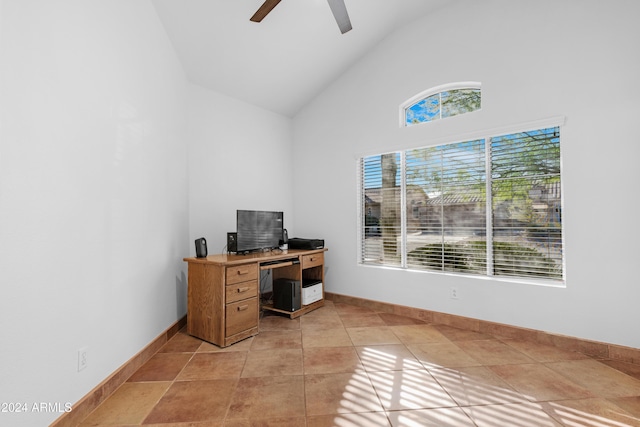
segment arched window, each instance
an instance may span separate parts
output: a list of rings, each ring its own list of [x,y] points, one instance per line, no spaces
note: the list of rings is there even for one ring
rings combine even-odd
[[[401,121],[401,127],[409,126],[467,113],[481,109],[481,84],[478,82],[459,82],[438,86],[424,91],[408,100],[402,104],[400,109]]]

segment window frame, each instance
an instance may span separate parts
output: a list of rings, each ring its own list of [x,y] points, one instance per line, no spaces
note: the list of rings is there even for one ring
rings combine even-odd
[[[551,279],[540,277],[530,277],[508,276],[489,274],[489,264],[486,275],[464,274],[457,272],[415,269],[407,266],[407,237],[406,228],[407,216],[405,199],[407,190],[406,183],[405,165],[406,152],[410,150],[449,144],[477,139],[483,139],[487,141],[507,134],[520,133],[554,127],[558,127],[560,131],[560,136],[562,140],[562,130],[566,120],[565,116],[555,116],[549,118],[507,126],[492,128],[486,130],[439,138],[428,144],[398,148],[392,151],[383,151],[359,154],[356,159],[357,175],[358,230],[357,235],[357,265],[364,267],[394,269],[431,274],[455,275],[470,278],[516,283],[530,284],[557,287],[566,287],[567,270],[566,265],[565,226],[562,227],[560,239],[562,243],[562,279]],[[365,189],[363,180],[365,175],[361,164],[365,158],[389,153],[398,153],[402,160],[400,179],[401,185],[401,231],[400,241],[401,255],[401,265],[393,265],[369,263],[364,261],[365,226],[363,222]],[[563,171],[561,166],[559,177],[561,189],[560,200],[560,206],[564,211]],[[560,164],[562,165],[562,146],[560,142]],[[489,194],[491,182],[488,178],[487,185]],[[487,256],[487,263],[493,262],[490,255]],[[492,215],[492,209],[487,209],[487,216]],[[491,230],[487,230],[487,237],[490,237]]]
[[[454,90],[469,89],[473,89],[482,91],[481,82],[473,81],[465,81],[463,82],[459,82],[443,84],[438,86],[427,89],[413,96],[402,103],[399,108],[399,126],[402,128],[409,127],[406,122],[406,110],[419,101],[423,100],[435,95]],[[430,123],[433,121],[425,121],[418,124]],[[472,112],[481,110],[481,107],[476,110],[470,111]]]

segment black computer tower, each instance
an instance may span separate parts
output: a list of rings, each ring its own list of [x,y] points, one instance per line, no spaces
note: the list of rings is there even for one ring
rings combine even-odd
[[[277,279],[273,281],[273,304],[274,308],[292,312],[301,309],[302,293],[300,281],[288,279]]]

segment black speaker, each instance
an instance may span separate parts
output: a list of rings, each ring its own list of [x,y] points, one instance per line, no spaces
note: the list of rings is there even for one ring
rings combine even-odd
[[[227,252],[237,252],[237,233],[235,232],[228,232],[227,235]]]
[[[292,312],[301,309],[301,300],[302,302],[301,293],[301,285],[300,281],[288,279],[277,279],[273,281],[273,304],[274,308]]]
[[[196,253],[196,257],[201,258],[207,257],[207,244],[205,238],[200,238],[195,240]]]
[[[280,245],[288,244],[288,234],[287,229],[283,229],[282,238],[280,242]]]

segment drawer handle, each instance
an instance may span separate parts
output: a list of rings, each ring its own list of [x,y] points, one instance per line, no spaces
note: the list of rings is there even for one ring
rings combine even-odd
[[[244,306],[239,306],[237,307],[237,311],[244,311],[248,309],[248,305],[242,305]]]
[[[237,291],[239,293],[247,292],[250,288],[251,287],[241,287],[243,288],[238,288]]]
[[[310,257],[310,262],[313,262],[315,260],[314,257]]]
[[[249,271],[247,270],[237,270],[237,274],[240,275],[244,275],[249,273]]]

